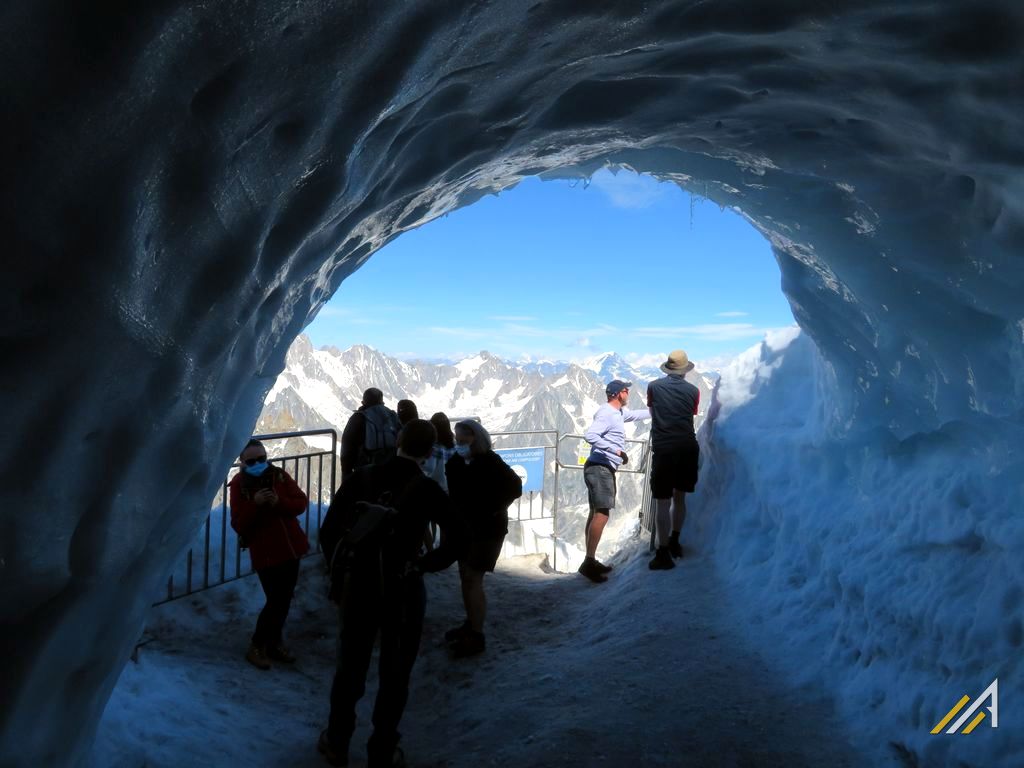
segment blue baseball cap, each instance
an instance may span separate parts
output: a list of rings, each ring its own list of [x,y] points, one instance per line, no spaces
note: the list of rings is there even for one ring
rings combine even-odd
[[[632,382],[624,381],[616,379],[608,383],[606,387],[606,394],[609,398],[617,395],[622,391],[632,387]]]

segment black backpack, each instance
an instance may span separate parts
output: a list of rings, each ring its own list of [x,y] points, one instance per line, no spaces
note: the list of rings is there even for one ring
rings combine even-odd
[[[396,455],[397,449],[397,435],[401,428],[401,424],[395,412],[382,405],[377,405],[367,409],[363,413],[365,427],[360,465],[380,465]]]
[[[357,501],[354,506],[354,515],[341,534],[328,558],[329,580],[330,585],[328,595],[333,602],[342,603],[346,597],[353,574],[358,570],[361,580],[361,587],[370,588],[372,584],[383,585],[384,581],[383,555],[385,546],[394,533],[399,513],[397,506],[415,487],[418,479],[414,479],[397,496],[390,491],[386,491],[379,495],[376,502]]]

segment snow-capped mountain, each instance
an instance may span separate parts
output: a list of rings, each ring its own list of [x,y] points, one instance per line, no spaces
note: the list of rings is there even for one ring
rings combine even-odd
[[[259,433],[330,427],[341,431],[353,411],[360,405],[363,390],[373,385],[384,391],[386,404],[392,407],[401,398],[414,400],[423,418],[441,410],[451,417],[477,416],[491,432],[557,429],[561,434],[582,433],[605,398],[604,385],[614,377],[635,382],[629,407],[644,408],[647,382],[661,373],[633,368],[619,355],[609,352],[581,363],[512,363],[484,351],[453,364],[405,362],[361,344],[342,351],[334,347],[315,349],[304,334],[296,340],[287,354],[286,368],[269,394],[257,425]],[[708,403],[714,382],[701,375],[689,376],[702,392],[698,426]],[[647,422],[632,425],[635,436],[647,435]]]
[[[527,361],[515,364],[522,370],[532,373],[536,373],[545,376],[559,375],[564,372],[570,364],[563,361],[555,361],[542,360],[538,361]]]
[[[615,352],[606,352],[588,359],[579,364],[585,369],[594,372],[598,378],[605,382],[616,379],[631,381],[646,388],[646,382],[664,375],[655,367],[645,367],[633,366]]]

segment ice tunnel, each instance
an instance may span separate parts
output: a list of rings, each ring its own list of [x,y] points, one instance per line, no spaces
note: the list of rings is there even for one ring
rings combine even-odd
[[[282,365],[286,348],[346,277],[392,237],[533,174],[585,175],[604,165],[632,167],[739,209],[771,243],[803,338],[784,355],[765,347],[764,378],[742,384],[729,417],[716,426],[701,532],[739,588],[821,615],[822,674],[864,722],[903,722],[938,759],[1024,759],[1021,714],[1005,707],[998,735],[957,747],[928,740],[929,719],[945,707],[931,694],[1001,680],[1004,692],[1020,691],[1024,411],[1024,51],[1024,12],[1017,2],[651,0],[643,4],[604,0],[193,2],[67,4],[45,0],[11,0],[2,9],[3,157],[3,500],[0,527],[2,681],[0,765],[78,765],[167,565],[187,544]],[[729,425],[747,417],[763,428],[760,442],[730,443]],[[834,488],[835,508],[808,506],[800,489],[812,484]],[[758,458],[767,450],[789,455],[784,479]],[[755,407],[805,397],[807,417],[794,421],[792,408]]]

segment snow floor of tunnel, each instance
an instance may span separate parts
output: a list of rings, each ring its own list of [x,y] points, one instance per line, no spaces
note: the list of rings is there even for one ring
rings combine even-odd
[[[859,753],[835,715],[826,691],[810,685],[791,686],[769,659],[781,649],[757,646],[773,642],[762,629],[730,617],[728,591],[715,576],[710,560],[690,551],[672,572],[649,572],[647,550],[637,542],[618,555],[610,582],[596,586],[576,574],[551,573],[540,555],[505,559],[488,579],[488,651],[479,658],[451,660],[441,636],[462,619],[456,568],[427,577],[428,601],[424,635],[402,726],[403,744],[410,766],[708,766],[767,767],[880,765],[879,756]],[[323,596],[325,579],[319,557],[305,560],[285,635],[299,662],[263,673],[242,659],[262,596],[257,578],[249,578],[155,608],[136,661],[127,664],[106,709],[93,752],[93,763],[104,768],[160,768],[179,765],[326,766],[314,745],[326,720],[336,641],[336,613]],[[372,666],[351,751],[351,766],[363,765],[377,680]]]

